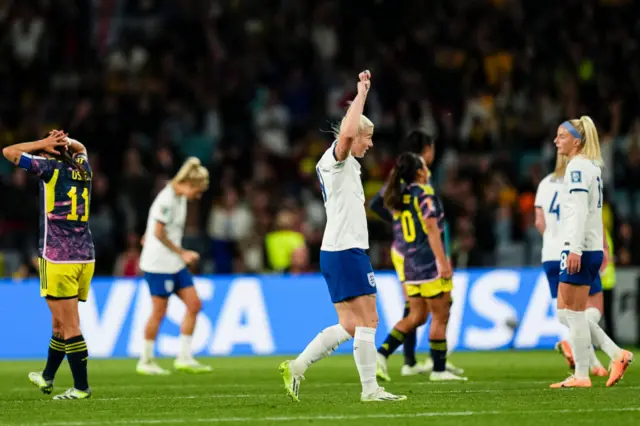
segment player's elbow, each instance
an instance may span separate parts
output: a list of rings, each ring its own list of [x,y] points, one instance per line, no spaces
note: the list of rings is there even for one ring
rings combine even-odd
[[[12,147],[8,146],[8,147],[3,148],[2,153],[3,155],[6,159],[11,161],[11,157]]]

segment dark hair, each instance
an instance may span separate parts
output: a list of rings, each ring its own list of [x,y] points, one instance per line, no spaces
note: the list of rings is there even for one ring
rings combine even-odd
[[[401,143],[401,152],[409,152],[417,154],[422,155],[426,147],[430,147],[434,145],[435,138],[424,130],[422,129],[414,129],[407,135]]]
[[[77,170],[81,175],[83,180],[91,180],[91,175],[83,164],[78,158],[73,156],[68,150],[64,149],[59,150],[57,149],[53,150],[58,154],[53,154],[49,152],[45,151],[40,151],[35,154],[43,154],[48,155],[65,164],[73,169]],[[43,137],[48,137],[48,134]]]
[[[420,155],[413,152],[404,152],[397,159],[395,168],[392,171],[388,180],[386,188],[383,195],[384,205],[391,210],[402,210],[403,205],[401,196],[403,188],[403,183],[408,184],[415,182],[418,171],[423,168],[423,161]]]

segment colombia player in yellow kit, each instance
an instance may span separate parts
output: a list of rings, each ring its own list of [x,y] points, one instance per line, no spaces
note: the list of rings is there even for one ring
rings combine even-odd
[[[404,254],[404,282],[410,306],[409,314],[397,323],[378,352],[378,377],[388,377],[386,370],[386,358],[402,344],[403,336],[426,322],[429,311],[432,316],[429,336],[433,368],[429,380],[437,381],[466,379],[446,370],[447,347],[446,338],[446,329],[451,303],[452,279],[452,270],[446,255],[444,240],[444,211],[440,199],[436,197],[432,186],[428,184],[429,172],[424,160],[420,155],[410,152],[405,152],[399,156],[383,196],[385,207],[392,212],[393,220],[394,241],[399,252]]]
[[[80,329],[78,307],[78,301],[86,301],[94,269],[95,258],[93,241],[88,225],[92,174],[85,147],[77,141],[68,138],[64,132],[55,129],[44,139],[34,142],[21,143],[4,148],[3,155],[16,165],[36,175],[40,181],[40,229],[39,246],[40,268],[40,293],[46,300],[52,314],[53,332],[49,347],[47,362],[44,371],[29,374],[30,381],[46,394],[51,394],[55,375],[66,355],[74,381],[74,387],[53,398],[58,400],[85,399],[91,396],[87,375],[88,350]]]

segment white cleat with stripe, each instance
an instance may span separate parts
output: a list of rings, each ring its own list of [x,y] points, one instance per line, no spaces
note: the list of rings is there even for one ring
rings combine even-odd
[[[403,395],[395,395],[388,392],[382,387],[378,387],[375,391],[369,394],[361,394],[361,402],[371,402],[394,401],[402,401],[407,399],[407,397]]]

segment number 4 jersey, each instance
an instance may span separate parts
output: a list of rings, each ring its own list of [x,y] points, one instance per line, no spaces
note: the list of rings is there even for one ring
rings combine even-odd
[[[82,163],[89,175],[86,179],[82,173],[68,165],[55,159],[26,154],[22,154],[19,163],[20,167],[36,175],[40,180],[40,219],[39,256],[53,263],[88,263],[96,261],[93,241],[88,222],[91,190],[91,179],[92,173],[86,155],[75,155],[75,161]]]
[[[402,194],[403,210],[393,212],[393,223],[394,243],[397,251],[404,254],[404,263],[405,283],[426,282],[438,278],[438,271],[435,256],[429,243],[426,220],[430,218],[437,219],[440,236],[444,246],[444,229],[445,223],[444,210],[441,202],[435,194],[432,185],[422,185],[414,183],[406,187]]]
[[[563,190],[563,176],[556,177],[553,173],[546,176],[540,183],[537,190],[535,200],[535,207],[541,209],[544,215],[545,225],[545,230],[543,234],[542,258],[541,262],[559,261],[564,242],[560,230],[560,213],[561,197]]]

